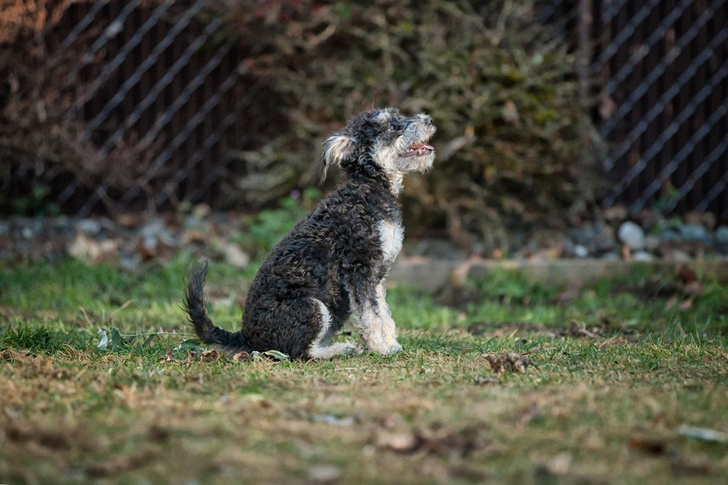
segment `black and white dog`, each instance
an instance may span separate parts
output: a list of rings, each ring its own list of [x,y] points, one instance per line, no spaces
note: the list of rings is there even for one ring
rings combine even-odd
[[[433,147],[427,144],[435,130],[431,118],[423,113],[404,118],[395,108],[366,111],[351,119],[344,129],[334,134],[324,142],[321,174],[323,180],[330,165],[339,165],[345,173],[345,182],[330,194],[276,246],[262,265],[252,284],[245,304],[241,331],[233,333],[215,326],[206,314],[203,288],[207,272],[206,262],[189,280],[186,291],[185,306],[196,333],[203,341],[231,352],[276,350],[286,353],[295,359],[328,359],[338,355],[359,353],[355,344],[329,342],[351,315],[367,349],[387,355],[402,350],[396,338],[395,325],[386,302],[384,280],[402,245],[403,229],[398,198],[404,174],[411,171],[423,172],[432,166],[435,156]]]

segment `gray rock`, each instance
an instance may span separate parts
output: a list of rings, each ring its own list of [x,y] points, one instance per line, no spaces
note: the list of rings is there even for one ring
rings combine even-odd
[[[715,231],[713,235],[713,239],[715,247],[719,252],[724,253],[728,253],[728,226],[719,226]]]
[[[692,260],[691,256],[687,252],[677,249],[672,249],[663,253],[663,259],[667,261],[682,263],[686,263]]]
[[[142,226],[139,230],[139,235],[142,239],[153,238],[158,238],[160,233],[165,230],[165,226],[162,220],[158,218],[153,219]]]
[[[10,225],[8,222],[4,221],[0,221],[0,236],[6,236],[10,231]]]
[[[655,251],[659,249],[660,243],[660,238],[656,236],[652,235],[649,235],[645,237],[645,250],[651,252]]]
[[[685,224],[680,227],[680,235],[683,240],[688,241],[698,241],[707,242],[709,239],[709,234],[707,230],[703,227],[699,225],[691,224]]]
[[[150,244],[153,239],[160,242],[167,247],[176,247],[178,242],[177,238],[169,231],[164,223],[161,219],[157,218],[147,223],[139,229],[139,237],[143,240],[145,245]],[[156,248],[156,243],[154,245]]]
[[[585,246],[578,244],[576,245],[575,245],[573,249],[574,255],[578,258],[587,258],[589,255],[589,251]]]
[[[619,226],[618,233],[618,238],[633,251],[637,251],[642,250],[645,246],[645,235],[643,229],[635,223],[630,221],[626,221]]]
[[[635,261],[640,262],[648,262],[653,261],[657,258],[648,252],[644,251],[637,251],[632,255],[632,259]]]
[[[87,218],[76,221],[76,228],[87,235],[94,235],[100,232],[102,227],[100,223],[96,220]]]
[[[613,251],[603,254],[601,258],[601,259],[605,261],[618,261],[621,259],[618,253],[614,251]]]
[[[592,238],[588,246],[590,253],[596,255],[611,251],[616,249],[617,243],[615,238],[613,229],[609,226],[603,226],[600,224],[595,224],[594,227],[598,231]]]
[[[607,221],[614,222],[621,221],[627,218],[628,214],[628,211],[626,207],[622,205],[616,205],[609,208],[604,211],[604,216]]]
[[[661,242],[672,241],[676,241],[680,240],[680,234],[676,231],[672,229],[668,229],[661,231],[659,235],[659,239]]]
[[[195,215],[194,214],[190,214],[185,217],[184,226],[186,230],[199,230],[204,231],[208,229],[209,223],[207,223]]]
[[[234,266],[239,268],[243,268],[247,266],[250,261],[250,256],[241,249],[238,244],[234,243],[228,243],[223,250],[226,261],[230,264]]]
[[[714,239],[716,243],[728,244],[728,226],[719,226],[714,233]]]
[[[595,236],[601,232],[601,228],[597,227],[597,225],[588,225],[572,229],[569,234],[572,240],[578,245],[586,246],[590,244],[590,243]]]

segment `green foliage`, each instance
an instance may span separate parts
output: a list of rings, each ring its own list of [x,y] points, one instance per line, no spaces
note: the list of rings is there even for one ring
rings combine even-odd
[[[563,217],[561,211],[589,193],[584,164],[579,161],[591,131],[578,100],[574,57],[550,31],[536,23],[534,2],[523,1],[472,2],[464,0],[416,2],[402,0],[361,4],[345,2],[332,5],[275,3],[253,9],[247,4],[231,11],[231,24],[243,43],[261,47],[264,53],[248,61],[248,74],[265,81],[277,102],[269,108],[286,122],[261,149],[243,155],[247,162],[262,166],[266,176],[288,187],[295,176],[295,183],[311,183],[316,172],[310,169],[321,140],[348,117],[371,106],[397,106],[409,113],[427,110],[439,127],[434,142],[439,154],[432,176],[408,183],[405,194],[406,210],[421,227],[448,229],[452,236],[468,244],[472,235],[480,239],[495,227]]]
[[[4,205],[9,202],[13,213],[21,215],[57,215],[59,212],[59,207],[48,199],[50,190],[47,185],[39,183],[35,185],[27,195],[7,201],[3,195],[0,195],[0,205]]]
[[[302,194],[294,193],[280,200],[276,208],[259,211],[247,229],[247,233],[241,235],[243,244],[257,257],[264,257],[293,227],[299,221],[304,218],[315,205],[321,196],[320,190],[313,188],[305,189]]]

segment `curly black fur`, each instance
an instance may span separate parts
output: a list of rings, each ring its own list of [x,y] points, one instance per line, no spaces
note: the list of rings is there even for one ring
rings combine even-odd
[[[317,356],[312,349],[338,332],[350,315],[367,311],[377,315],[389,311],[382,299],[377,299],[377,287],[382,284],[393,260],[385,260],[382,248],[382,236],[377,228],[382,221],[401,228],[401,216],[393,179],[398,158],[385,159],[381,147],[388,148],[404,134],[416,142],[425,141],[435,131],[428,116],[420,115],[410,118],[403,118],[396,109],[368,111],[352,119],[344,130],[333,135],[324,146],[324,172],[329,163],[340,164],[346,175],[346,181],[329,195],[276,246],[260,268],[251,286],[244,309],[242,328],[239,332],[231,333],[214,326],[205,311],[205,296],[203,290],[208,267],[206,263],[189,279],[186,291],[185,306],[196,333],[205,342],[233,351],[267,350],[274,349],[287,353],[293,358],[308,358]],[[431,164],[433,155],[428,153],[429,158],[421,163]],[[413,163],[408,158],[401,163]]]
[[[206,296],[204,292],[204,286],[208,270],[208,262],[203,262],[197,271],[193,272],[189,279],[185,294],[184,305],[189,321],[193,324],[195,332],[204,342],[218,346],[224,349],[235,351],[249,351],[253,350],[244,340],[241,332],[232,333],[221,328],[215,326],[207,315],[206,310]]]

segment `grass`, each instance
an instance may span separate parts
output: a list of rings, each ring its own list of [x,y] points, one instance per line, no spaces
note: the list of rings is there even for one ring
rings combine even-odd
[[[182,254],[172,262],[132,274],[107,265],[89,267],[73,261],[0,269],[0,483],[76,483],[97,479],[111,483],[517,483],[720,483],[728,474],[728,444],[687,437],[682,425],[728,432],[728,286],[703,279],[695,292],[677,278],[639,274],[578,289],[541,287],[508,272],[434,297],[409,289],[393,288],[388,296],[405,351],[395,356],[366,355],[327,362],[238,361],[200,350],[189,334],[180,305],[184,277],[191,264],[190,257]],[[214,263],[208,287],[215,322],[236,329],[247,283],[254,273]],[[494,374],[484,356],[511,352],[525,354],[537,365],[522,373]],[[99,346],[103,328],[108,345]]]

